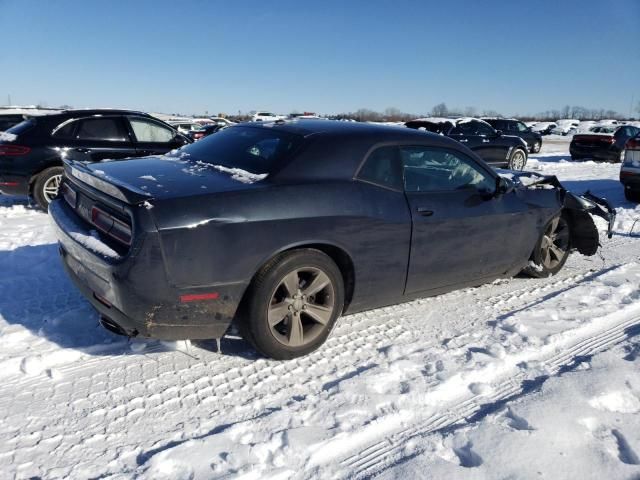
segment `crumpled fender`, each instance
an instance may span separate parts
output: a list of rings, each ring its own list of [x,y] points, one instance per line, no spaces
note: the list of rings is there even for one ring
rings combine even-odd
[[[600,245],[598,231],[592,217],[594,215],[605,219],[608,223],[607,234],[608,238],[612,238],[612,230],[616,215],[616,211],[606,199],[597,196],[588,191],[581,195],[577,195],[565,189],[556,176],[544,175],[533,172],[509,172],[513,182],[521,188],[554,188],[558,190],[563,209],[562,211],[570,226],[572,246],[578,250],[582,255],[590,256],[595,254]]]
[[[568,191],[563,188],[564,192],[563,205],[563,210],[566,214],[570,224],[572,245],[582,254],[588,256],[594,255],[600,245],[598,231],[593,221],[592,215],[600,216],[608,221],[607,234],[608,239],[612,237],[612,229],[616,215],[616,211],[606,199],[594,195],[588,191],[579,196]]]

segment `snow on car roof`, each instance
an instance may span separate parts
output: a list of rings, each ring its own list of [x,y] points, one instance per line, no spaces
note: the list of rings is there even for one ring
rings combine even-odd
[[[477,121],[489,125],[487,122],[481,119],[472,117],[447,118],[447,117],[426,117],[422,118],[411,120],[413,122],[419,122],[442,123],[450,123],[456,125],[456,124],[467,123],[473,121]]]
[[[64,111],[60,109],[41,108],[34,106],[5,106],[0,108],[0,115],[15,114],[35,116],[47,115],[56,114]]]

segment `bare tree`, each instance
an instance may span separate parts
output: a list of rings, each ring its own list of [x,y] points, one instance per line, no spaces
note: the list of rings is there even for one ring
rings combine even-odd
[[[431,113],[432,116],[437,117],[446,117],[450,113],[447,108],[446,104],[444,103],[445,102],[438,104],[433,107]]]

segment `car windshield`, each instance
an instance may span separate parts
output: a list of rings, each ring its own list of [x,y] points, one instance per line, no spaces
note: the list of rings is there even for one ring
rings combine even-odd
[[[287,161],[291,159],[292,155],[303,141],[302,137],[264,128],[237,127],[223,129],[214,135],[208,136],[197,142],[183,147],[170,153],[169,155],[193,161],[198,161],[229,168],[237,168],[255,174],[270,174],[276,171]]]

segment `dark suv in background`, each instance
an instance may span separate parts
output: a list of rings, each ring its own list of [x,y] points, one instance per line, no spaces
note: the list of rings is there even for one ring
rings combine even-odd
[[[507,135],[518,136],[526,142],[528,148],[531,153],[537,153],[540,151],[542,144],[542,136],[539,132],[534,132],[521,121],[515,119],[493,118],[481,118],[497,130]]]
[[[487,163],[493,166],[504,167],[515,170],[522,170],[527,163],[527,145],[524,140],[516,136],[505,135],[495,129],[488,123],[479,119],[467,118],[450,119],[446,118],[427,118],[409,121],[405,123],[406,127],[424,130],[447,136],[460,142],[476,153]]]
[[[192,141],[178,132],[169,125],[144,113],[132,111],[104,109],[100,110],[67,110],[58,114],[32,117],[7,130],[0,138],[0,194],[31,195],[45,211],[49,203],[57,194],[63,171],[62,159],[70,159],[89,162],[162,154]]]

